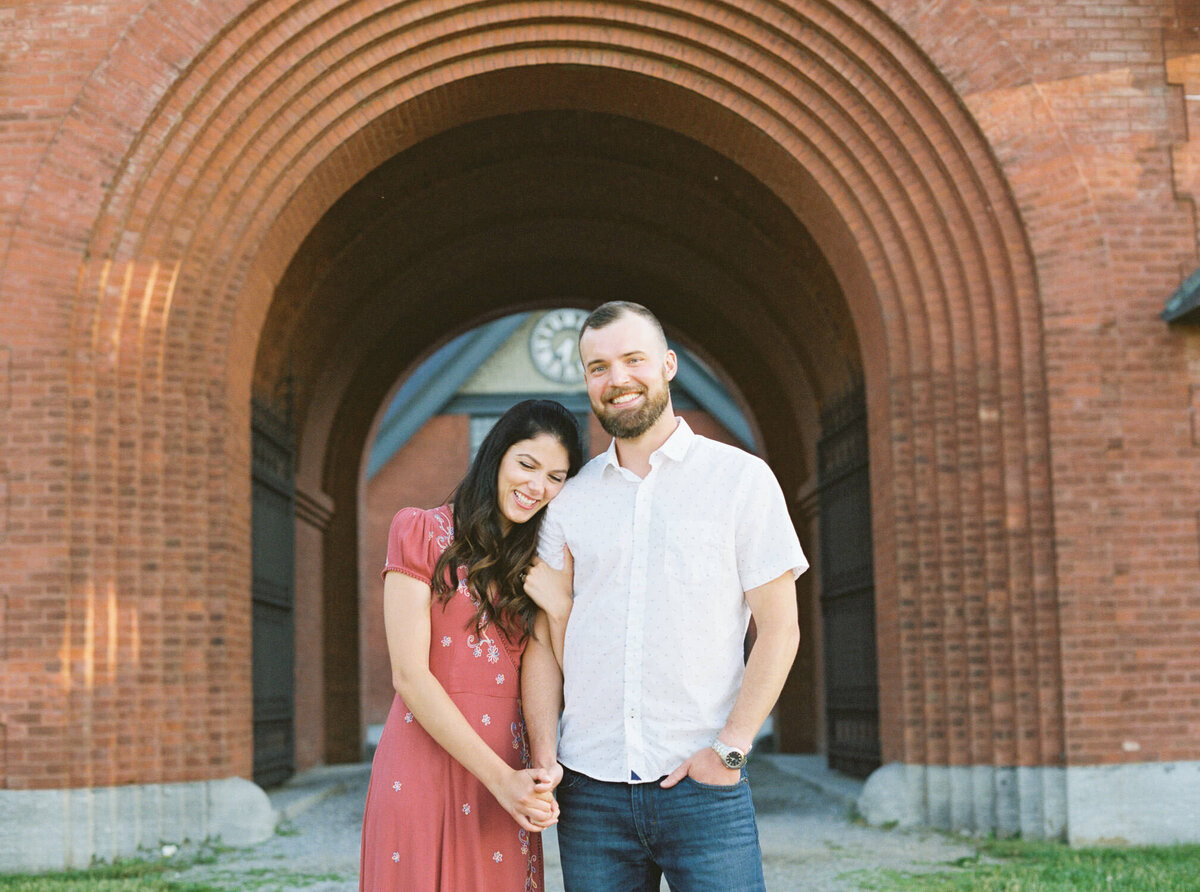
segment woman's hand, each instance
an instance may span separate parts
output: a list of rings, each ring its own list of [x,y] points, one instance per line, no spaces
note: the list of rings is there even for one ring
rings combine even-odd
[[[534,557],[533,564],[526,572],[524,580],[524,588],[527,595],[543,610],[552,621],[564,623],[571,612],[573,585],[573,558],[568,546],[563,544],[563,566],[561,570],[556,570],[539,557]]]
[[[553,797],[553,782],[545,772],[539,769],[508,770],[490,789],[495,798],[523,829],[532,832],[540,832],[556,823],[558,819],[558,806]]]
[[[535,792],[538,798],[548,803],[551,807],[550,820],[541,822],[533,821],[541,829],[545,829],[552,825],[557,823],[560,812],[558,803],[554,795],[554,790],[561,781],[563,776],[562,766],[556,760],[550,769],[536,767],[532,769],[535,781]]]

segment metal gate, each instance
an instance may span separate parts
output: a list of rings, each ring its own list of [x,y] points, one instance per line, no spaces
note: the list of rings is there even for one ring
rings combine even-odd
[[[822,434],[818,445],[819,511],[823,637],[827,725],[827,748],[830,767],[863,778],[880,765],[878,682],[875,636],[874,590],[865,394],[861,385],[822,411]]]
[[[252,657],[254,762],[254,781],[265,788],[276,785],[294,774],[294,625],[293,605],[295,489],[294,482],[294,443],[288,413],[277,413],[256,402],[252,410]]]

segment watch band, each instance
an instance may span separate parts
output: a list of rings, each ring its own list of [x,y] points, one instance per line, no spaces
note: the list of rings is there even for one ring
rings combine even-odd
[[[718,755],[727,768],[732,769],[740,769],[745,764],[746,758],[746,752],[740,749],[725,744],[718,738],[711,743],[711,747]]]

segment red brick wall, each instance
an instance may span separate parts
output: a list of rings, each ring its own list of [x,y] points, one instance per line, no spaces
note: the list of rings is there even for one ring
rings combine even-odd
[[[1002,83],[958,81],[1011,178],[1038,262],[1050,438],[1060,645],[1045,641],[1045,653],[1061,652],[1065,722],[1064,754],[1071,765],[1194,758],[1193,740],[1200,717],[1183,705],[1193,694],[1186,637],[1197,633],[1197,589],[1185,580],[1197,570],[1196,488],[1176,484],[1195,477],[1197,452],[1185,433],[1190,380],[1195,381],[1195,332],[1169,329],[1157,318],[1166,298],[1197,265],[1194,207],[1172,182],[1172,152],[1186,139],[1180,91],[1164,79],[1163,39],[1186,4],[1124,8],[1118,16],[1105,7],[1030,3],[1007,7],[1016,28],[1005,27],[1005,47],[992,50],[997,59],[1011,51],[1022,67]],[[1040,642],[1036,617],[1019,617],[1018,634],[1030,630]],[[1037,140],[1038,121],[1054,127]]]
[[[249,400],[294,372],[303,484],[335,501],[328,541],[354,541],[352,473],[385,388],[436,342],[502,311],[562,299],[539,243],[591,270],[621,265],[675,327],[688,332],[739,382],[789,494],[810,476],[815,411],[856,373],[868,384],[885,758],[937,764],[1082,764],[1200,757],[1198,541],[1195,487],[1200,461],[1192,416],[1200,380],[1199,337],[1156,318],[1165,298],[1197,263],[1192,82],[1195,16],[1181,0],[1108,4],[929,2],[740,4],[710,27],[704,6],[659,9],[596,3],[556,21],[559,6],[444,7],[436,18],[411,5],[307,3],[161,0],[76,7],[36,0],[0,12],[0,360],[0,493],[7,497],[0,547],[2,785],[18,788],[180,780],[249,773]],[[473,241],[453,224],[473,207],[462,181],[418,220],[395,220],[368,276],[346,264],[373,213],[328,226],[337,237],[299,249],[337,199],[382,163],[441,131],[493,116],[559,108],[623,115],[684,135],[730,160],[787,211],[740,199],[709,176],[703,194],[732,213],[689,211],[598,231],[579,208],[576,243],[499,234]],[[637,200],[614,173],[587,200]],[[744,211],[761,236],[722,238]],[[811,242],[787,242],[788,218],[806,226]],[[548,278],[515,282],[517,260]],[[536,10],[539,40],[522,39]]]

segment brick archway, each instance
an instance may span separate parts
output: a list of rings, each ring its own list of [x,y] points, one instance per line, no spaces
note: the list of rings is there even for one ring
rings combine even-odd
[[[362,179],[331,208],[301,246],[278,287],[261,339],[255,391],[269,394],[286,375],[294,381],[301,440],[300,487],[331,508],[323,522],[325,565],[315,559],[302,578],[326,578],[326,639],[326,695],[314,690],[313,702],[323,702],[330,753],[355,758],[359,721],[344,681],[355,676],[358,623],[344,581],[356,578],[357,505],[361,464],[346,457],[362,455],[373,418],[392,382],[449,336],[491,315],[568,302],[589,306],[616,295],[644,302],[739,385],[779,476],[801,514],[800,492],[812,488],[818,407],[862,381],[861,352],[837,282],[812,239],[778,198],[731,161],[678,134],[624,117],[571,110],[494,116],[445,131],[396,156]],[[815,747],[814,704],[803,705],[805,747]],[[811,701],[812,668],[797,684]],[[814,662],[811,634],[806,664]]]
[[[90,80],[38,172],[37,189],[67,188],[85,210],[70,207],[14,234],[5,277],[32,276],[74,308],[46,324],[67,358],[65,442],[57,459],[70,469],[70,503],[61,548],[47,547],[48,562],[68,592],[65,678],[92,673],[105,683],[50,691],[71,769],[31,763],[16,776],[20,784],[66,787],[248,774],[249,403],[252,390],[275,385],[289,340],[261,341],[281,284],[305,238],[342,195],[396,155],[453,128],[504,115],[577,110],[627,119],[679,135],[717,154],[791,213],[817,252],[807,268],[828,270],[820,324],[861,348],[870,417],[881,674],[885,759],[921,766],[1035,768],[1060,765],[1063,742],[1038,291],[1017,201],[988,141],[925,55],[951,38],[928,24],[907,35],[869,3],[830,0],[804,7],[588,4],[469,6],[437,4],[187,4],[163,0],[132,21],[105,66],[146,83],[145,93],[116,89],[101,75]],[[805,361],[802,314],[759,297],[740,330],[764,352],[729,368],[750,380],[780,382],[789,407],[765,434],[773,452],[804,454],[805,420],[845,375]],[[366,378],[385,382],[387,369],[365,364],[334,370],[306,407],[300,484],[320,497],[354,439],[339,440],[334,430],[369,430]],[[1018,788],[1002,784],[980,811],[957,784],[928,781],[927,818],[945,825],[1056,833],[1054,774]],[[393,374],[441,338],[501,309],[486,302],[455,307],[438,320],[397,316],[409,339],[392,360]],[[95,611],[121,631],[133,622],[163,681],[150,695],[125,668],[131,638],[118,634],[109,652],[95,651]],[[116,702],[136,704],[137,720],[155,731],[153,753],[122,749],[115,729],[90,724]],[[664,315],[716,353],[727,315],[697,327],[667,303]],[[1087,226],[1061,234],[1057,247],[1097,251]],[[986,30],[975,29],[979,68],[998,64]],[[800,461],[787,484],[804,483]]]

